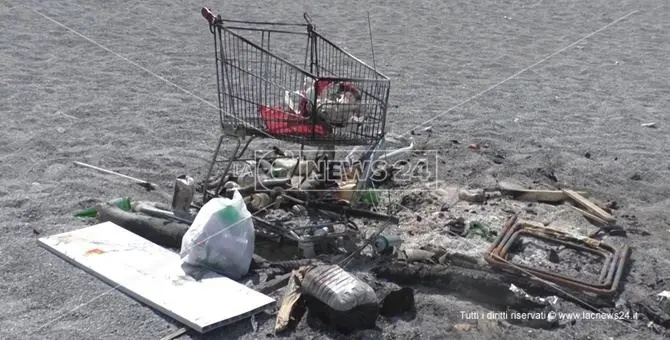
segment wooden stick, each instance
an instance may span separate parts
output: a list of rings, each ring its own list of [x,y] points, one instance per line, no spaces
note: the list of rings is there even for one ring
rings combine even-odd
[[[186,328],[181,328],[161,338],[160,340],[173,340],[178,338],[184,335],[188,332],[188,329]]]
[[[88,168],[104,173],[117,176],[123,178],[130,180],[143,187],[148,191],[156,190],[157,186],[155,184],[136,178],[129,176],[113,171],[105,169],[88,164],[76,161],[73,161],[74,164],[79,166]]]
[[[570,198],[590,212],[597,216],[608,223],[608,224],[612,224],[616,222],[616,219],[610,214],[599,207],[595,204],[584,197],[575,191],[571,190],[564,189],[563,192]]]
[[[603,219],[589,212],[571,205],[568,205],[571,209],[580,213],[586,217],[588,219],[592,220],[592,221],[597,223],[601,226],[607,226],[609,223]]]

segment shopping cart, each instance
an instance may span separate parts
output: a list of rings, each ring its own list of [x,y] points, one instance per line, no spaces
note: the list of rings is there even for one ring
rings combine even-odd
[[[220,122],[222,130],[205,182],[204,202],[219,192],[232,163],[241,159],[253,139],[263,137],[299,144],[302,151],[305,145],[334,150],[335,146],[368,146],[372,149],[384,139],[390,84],[389,78],[342,49],[316,31],[308,15],[304,14],[305,24],[258,22],[223,19],[220,15],[215,15],[206,7],[200,12],[208,22],[214,41]],[[230,157],[220,160],[219,154],[223,141],[231,137],[236,141]],[[223,162],[223,173],[214,176],[215,166]],[[206,189],[215,182],[213,193]]]

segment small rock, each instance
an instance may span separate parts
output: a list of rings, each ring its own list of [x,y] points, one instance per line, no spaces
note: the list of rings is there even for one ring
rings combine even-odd
[[[549,252],[548,260],[553,263],[559,263],[560,261],[559,257],[556,251],[552,249]]]
[[[468,145],[468,149],[473,150],[477,150],[481,149],[481,144],[475,143]]]
[[[449,205],[446,203],[445,203],[441,206],[440,211],[444,212],[449,210]]]
[[[640,180],[642,179],[640,174],[636,173],[629,178],[632,180]]]
[[[588,160],[589,159],[591,158],[591,154],[588,152],[587,152],[584,154],[584,158],[585,156]]]
[[[656,128],[656,123],[652,122],[648,123],[644,123],[640,125],[643,127],[654,128]]]
[[[446,227],[453,233],[458,234],[456,235],[461,235],[465,232],[466,226],[464,218],[460,217],[458,218],[447,222]]]
[[[61,127],[57,127],[56,130],[57,132],[62,134],[63,133],[66,131],[65,128]]]
[[[471,202],[483,202],[485,199],[485,195],[483,190],[481,189],[474,189],[470,190],[466,189],[460,189],[458,193],[458,198],[461,200]]]
[[[614,210],[618,209],[618,205],[616,201],[611,201],[606,204],[606,208],[613,210]]]
[[[466,323],[458,323],[460,324],[456,324],[452,327],[457,331],[462,332],[467,332],[471,330],[471,325]]]
[[[422,221],[422,217],[419,215],[417,215],[416,218],[417,222],[421,222]]]

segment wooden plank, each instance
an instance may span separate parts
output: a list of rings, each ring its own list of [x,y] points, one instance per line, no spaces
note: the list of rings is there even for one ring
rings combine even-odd
[[[514,199],[522,201],[539,202],[544,202],[557,203],[563,201],[568,198],[567,194],[560,190],[536,190],[526,189],[512,182],[500,181],[498,184],[498,189],[505,194],[511,195]],[[587,195],[584,191],[579,193],[583,195]]]
[[[239,320],[259,312],[275,302],[273,299],[226,277],[213,273],[206,274],[199,282],[185,274],[181,266],[182,262],[178,254],[172,252],[124,229],[110,222],[105,222],[87,228],[39,239],[38,244],[64,259],[139,301],[152,307],[199,332],[204,333]]]
[[[616,219],[612,215],[605,211],[589,200],[581,195],[577,192],[570,190],[565,189],[562,191],[578,204],[583,207],[588,211],[592,213],[608,223],[608,224],[612,224],[616,222]]]
[[[606,221],[599,217],[589,212],[571,205],[568,205],[571,209],[580,213],[588,219],[596,223],[600,226],[607,226],[608,224]]]

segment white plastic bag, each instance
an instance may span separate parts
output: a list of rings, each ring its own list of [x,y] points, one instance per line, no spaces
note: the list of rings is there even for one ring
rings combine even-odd
[[[323,92],[317,99],[317,103],[318,113],[325,122],[331,125],[341,127],[351,124],[361,124],[365,118],[365,114],[361,102],[361,95],[359,89],[350,84],[341,82],[333,82],[328,84],[326,88]]]
[[[314,90],[314,80],[309,77],[305,77],[300,91],[285,91],[285,95],[284,100],[285,104],[290,111],[294,113],[305,117],[309,116],[309,112],[316,99],[316,94]]]
[[[209,269],[220,273],[233,279],[239,279],[248,272],[254,251],[255,238],[253,221],[240,193],[236,189],[232,199],[218,197],[210,200],[201,208],[192,224],[183,237],[180,256],[184,263],[191,266]]]

